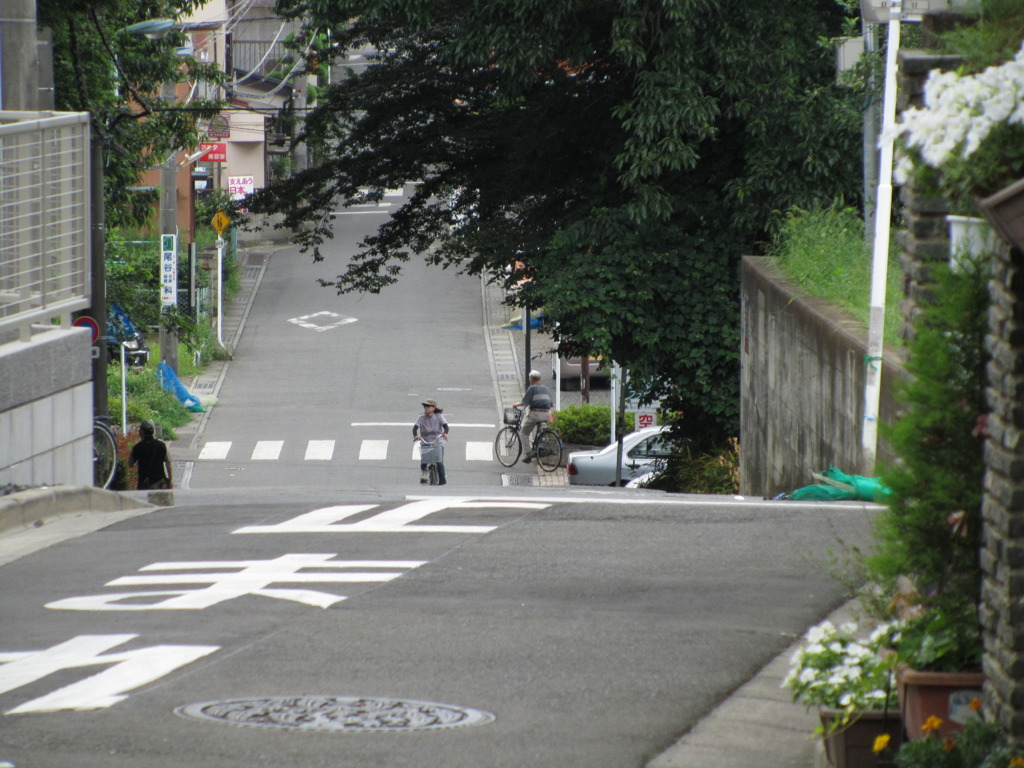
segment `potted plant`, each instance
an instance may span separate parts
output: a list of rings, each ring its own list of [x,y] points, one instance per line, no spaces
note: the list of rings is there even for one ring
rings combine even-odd
[[[913,178],[917,188],[939,193],[946,198],[953,213],[975,216],[982,212],[1007,242],[1024,248],[1024,83],[1024,50],[1023,46],[1013,59],[972,74],[932,71],[925,86],[925,108],[903,110],[901,122],[892,128],[899,138],[901,150],[894,175],[898,184]]]
[[[941,721],[936,718],[928,723],[928,728],[922,738],[906,742],[897,748],[896,743],[880,744],[880,754],[894,753],[896,765],[901,768],[1024,768],[1024,753],[1003,744],[1000,727],[996,724],[979,718],[970,722],[964,730],[950,736],[941,735]],[[980,709],[980,701],[975,700],[975,706]]]
[[[956,272],[940,262],[935,268],[931,298],[915,322],[906,369],[910,375],[896,387],[903,411],[893,423],[881,426],[897,460],[882,472],[882,483],[890,490],[876,524],[876,549],[866,557],[867,576],[888,598],[883,614],[900,618],[903,630],[896,647],[900,662],[899,687],[904,726],[913,739],[922,735],[923,722],[932,715],[943,720],[942,735],[962,727],[970,716],[963,704],[980,695],[982,642],[978,612],[982,575],[981,563],[984,423],[986,418],[988,271],[985,260],[965,258]],[[934,682],[937,676],[947,688],[924,703],[919,701],[917,683]]]
[[[804,643],[794,654],[783,686],[792,689],[794,701],[819,708],[822,723],[818,730],[824,737],[827,758],[837,768],[878,768],[881,764],[877,753],[873,749],[880,735],[898,739],[902,731],[894,680],[895,656],[892,651],[901,630],[897,623],[881,623],[867,635],[856,623],[845,623],[837,627],[829,620],[809,629],[804,638]]]

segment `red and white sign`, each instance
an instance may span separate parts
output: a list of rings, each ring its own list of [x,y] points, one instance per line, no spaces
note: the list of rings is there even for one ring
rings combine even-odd
[[[656,411],[649,411],[645,410],[636,412],[636,429],[642,429],[648,427],[656,426]]]
[[[226,150],[227,144],[224,142],[202,142],[199,147],[203,154],[198,158],[199,162],[226,162]]]
[[[228,176],[228,192],[232,200],[241,199],[254,191],[254,176]]]

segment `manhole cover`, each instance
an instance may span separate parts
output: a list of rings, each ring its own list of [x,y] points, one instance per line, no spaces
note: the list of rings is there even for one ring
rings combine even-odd
[[[363,697],[297,696],[291,697],[245,698],[191,704],[176,709],[175,714],[190,718],[217,721],[237,725],[273,727],[306,730],[359,731],[375,731],[379,732],[436,729],[485,724],[494,721],[494,715],[485,711],[425,701]]]

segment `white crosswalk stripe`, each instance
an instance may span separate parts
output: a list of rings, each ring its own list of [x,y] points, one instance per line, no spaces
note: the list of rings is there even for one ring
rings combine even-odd
[[[199,460],[221,460],[225,459],[231,446],[231,442],[207,442],[204,446],[199,455]]]
[[[493,444],[490,442],[484,442],[475,441],[466,443],[466,461],[490,461],[493,457]]]
[[[359,461],[387,461],[391,441],[387,439],[366,439],[361,441],[358,456]],[[304,455],[304,461],[332,461],[335,457],[336,441],[327,439],[307,440]],[[285,446],[285,441],[277,440],[262,440],[256,442],[250,457],[250,461],[275,461],[280,459]],[[214,461],[227,459],[233,443],[229,441],[212,441],[203,445],[198,456],[198,461]],[[466,441],[465,446],[465,461],[489,461],[493,459],[491,442],[477,441]],[[412,443],[410,456],[411,460],[418,462],[420,458],[419,443]],[[457,442],[448,446],[448,455],[459,446]],[[399,446],[404,441],[398,441]]]
[[[306,451],[304,456],[305,460],[321,460],[328,461],[332,458],[335,446],[335,440],[310,440],[307,445]]]
[[[363,440],[360,447],[359,460],[386,460],[389,440]]]
[[[251,456],[251,461],[277,460],[280,456],[283,445],[283,441],[258,441]]]

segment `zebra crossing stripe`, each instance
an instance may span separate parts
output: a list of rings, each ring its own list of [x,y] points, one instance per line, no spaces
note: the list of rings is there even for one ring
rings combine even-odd
[[[329,461],[333,456],[335,445],[335,440],[310,440],[307,445],[304,460],[320,460]]]
[[[359,460],[386,460],[389,440],[363,440],[360,447]]]
[[[305,450],[304,461],[329,461],[333,460],[336,444],[336,440],[308,440]],[[362,461],[383,461],[387,459],[390,441],[386,439],[368,440],[361,441],[358,458]],[[270,461],[279,460],[285,441],[266,440],[257,442],[252,452],[250,461]],[[492,461],[492,442],[468,441],[465,445],[465,461]],[[233,442],[224,442],[209,442],[204,445],[198,456],[198,460],[205,461],[226,459]],[[410,458],[417,463],[420,459],[420,446],[418,442],[412,444]]]
[[[487,442],[472,441],[466,443],[466,461],[488,461],[492,460],[492,442]]]
[[[251,461],[266,460],[278,460],[281,450],[283,446],[283,441],[258,441],[250,458]]]
[[[210,442],[205,444],[199,455],[199,460],[222,460],[226,458],[232,442]]]

